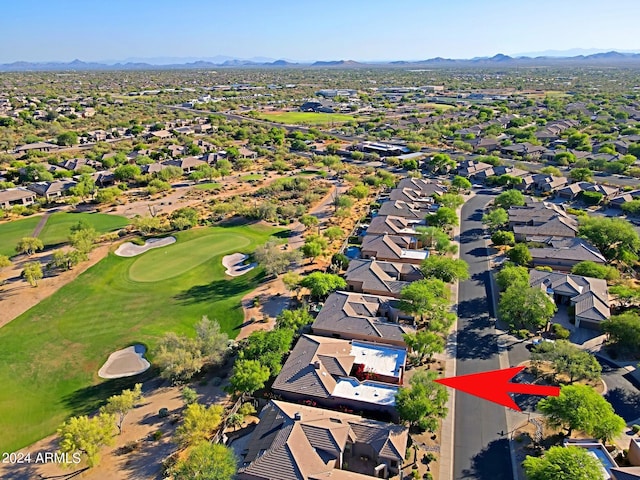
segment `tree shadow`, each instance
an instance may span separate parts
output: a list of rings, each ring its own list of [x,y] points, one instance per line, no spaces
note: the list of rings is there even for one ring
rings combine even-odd
[[[217,280],[208,284],[200,285],[196,285],[175,296],[174,299],[184,305],[188,305],[202,302],[216,298],[225,298],[234,297],[246,292],[254,288],[264,279],[265,275],[264,271],[261,271],[252,277],[248,276],[236,277],[230,280]]]
[[[489,254],[489,250],[488,248],[483,246],[484,247],[477,247],[467,252],[464,253],[467,255],[472,256],[477,258],[482,257],[487,257]]]
[[[98,384],[79,389],[64,397],[61,401],[76,415],[88,415],[96,412],[106,401],[110,396],[120,394],[125,389],[131,389],[137,383],[144,383],[143,393],[163,382],[161,379],[156,379],[152,382],[148,382],[158,375],[156,369],[152,367],[144,373],[130,377],[115,379],[110,379]]]
[[[604,397],[614,407],[615,413],[624,418],[625,422],[633,421],[640,418],[640,393],[636,392],[632,392],[619,387],[608,391]]]
[[[471,466],[468,470],[463,470],[460,479],[471,480],[513,480],[509,449],[509,443],[507,438],[494,440],[489,443],[486,447],[471,459]]]

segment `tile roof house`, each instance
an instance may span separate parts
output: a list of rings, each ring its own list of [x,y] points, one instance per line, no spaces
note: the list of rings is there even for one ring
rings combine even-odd
[[[427,179],[406,177],[400,180],[396,188],[399,189],[408,189],[416,191],[420,193],[420,196],[430,196],[434,194],[440,195],[447,192],[447,187],[439,182]]]
[[[0,208],[4,209],[8,209],[16,205],[21,205],[26,206],[31,205],[36,202],[36,197],[35,193],[27,189],[21,188],[9,188],[11,189],[0,190]]]
[[[394,297],[399,298],[401,290],[410,283],[424,278],[418,266],[406,263],[397,263],[373,260],[354,259],[350,261],[345,277],[348,290],[355,292]]]
[[[509,221],[509,227],[513,229],[516,239],[520,240],[545,242],[552,237],[563,238],[572,238],[577,235],[578,227],[578,223],[576,219],[565,212],[560,206],[550,203],[533,201],[529,200],[525,206],[513,206],[508,209]]]
[[[58,145],[46,142],[35,142],[37,143],[32,143],[19,146],[13,150],[17,153],[32,151],[37,151],[48,152],[52,150],[56,150],[60,148]]]
[[[313,335],[302,335],[288,357],[280,373],[273,382],[272,389],[274,393],[292,401],[314,400],[321,405],[335,408],[343,406],[359,410],[383,410],[395,416],[395,394],[402,383],[406,359],[406,349],[396,346],[377,344],[355,340],[345,340]],[[354,375],[360,375],[361,381]]]
[[[360,416],[280,401],[271,400],[260,412],[258,425],[252,433],[240,459],[240,465],[236,476],[237,480],[318,480],[323,479],[346,480],[365,480],[373,478],[390,478],[398,475],[403,463],[408,441],[408,427],[366,419]]]
[[[379,215],[373,218],[366,229],[366,234],[385,234],[385,233],[393,235],[416,235],[415,227],[420,225],[425,226],[424,222],[421,220],[392,216],[381,216]]]
[[[365,259],[373,259],[392,262],[407,263],[418,265],[430,255],[428,251],[409,248],[416,245],[417,240],[410,237],[402,236],[393,236],[385,234],[376,235],[372,234],[364,237],[361,247],[361,256]]]
[[[163,165],[168,166],[176,166],[182,169],[185,173],[189,173],[195,170],[198,166],[202,165],[206,165],[206,162],[196,157],[185,157],[187,158],[174,159],[162,162]]]
[[[608,287],[605,280],[568,274],[530,270],[529,275],[530,286],[540,288],[553,298],[557,304],[571,304],[575,310],[575,326],[598,330],[602,321],[607,320],[610,316]]]
[[[533,258],[532,262],[534,267],[543,266],[551,267],[554,271],[570,271],[575,264],[584,261],[590,261],[602,265],[606,264],[606,260],[599,250],[588,242],[580,238],[569,238],[561,240],[553,240],[550,242],[551,248],[530,248],[529,250]]]
[[[483,162],[479,162],[472,160],[465,160],[467,161],[460,162],[457,168],[458,175],[466,177],[474,177],[478,172],[489,169],[492,165]]]
[[[423,220],[429,212],[428,208],[424,204],[414,203],[410,203],[400,200],[393,201],[385,201],[378,210],[378,215],[382,216],[387,215]]]
[[[67,193],[72,188],[77,185],[77,182],[68,180],[59,180],[51,182],[37,182],[30,184],[27,188],[37,194],[38,196],[46,198],[47,202],[55,198],[61,197]]]
[[[626,192],[615,197],[610,200],[609,204],[611,207],[620,208],[626,203],[631,201],[640,199],[640,190],[634,190],[632,191]]]
[[[334,292],[327,299],[311,327],[314,334],[352,340],[360,340],[372,342],[380,342],[393,345],[406,346],[402,335],[415,332],[413,326],[413,317],[405,314],[398,308],[398,299],[368,294],[343,292]]]
[[[588,182],[576,182],[565,187],[557,191],[557,196],[561,198],[572,199],[576,198],[581,193],[584,191],[596,192],[602,194],[604,198],[611,198],[618,194],[619,190],[618,188],[611,187],[599,184],[595,184]]]

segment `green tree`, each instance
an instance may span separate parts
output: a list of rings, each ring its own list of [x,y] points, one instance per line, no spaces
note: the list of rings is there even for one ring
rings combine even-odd
[[[289,291],[296,292],[300,289],[300,283],[302,280],[302,276],[296,272],[288,271],[282,275],[282,280],[285,286]]]
[[[592,180],[593,176],[593,171],[588,168],[574,168],[569,172],[569,176],[572,180],[577,181],[585,181],[587,182]]]
[[[531,287],[525,287],[521,284],[515,284],[508,287],[501,296],[499,303],[499,313],[501,318],[512,327],[517,328],[526,328],[532,330],[537,330],[544,327],[551,319],[557,310],[555,303],[550,299],[548,295],[539,288]]]
[[[187,381],[195,374],[199,372],[205,364],[217,364],[221,362],[227,351],[228,335],[220,330],[219,322],[210,320],[204,315],[201,320],[196,326],[196,337],[179,336],[172,332],[168,332],[159,340],[155,357],[155,362],[160,368],[162,378],[169,379],[176,383]]]
[[[448,283],[452,283],[458,280],[467,280],[469,277],[469,266],[464,260],[451,258],[442,256],[436,256],[432,255],[425,259],[421,264],[420,268],[425,277],[430,278],[436,278]]]
[[[446,207],[441,207],[432,215],[427,215],[425,220],[428,225],[433,226],[446,230],[458,225],[459,223],[458,217],[456,211],[450,208]]]
[[[533,258],[526,244],[524,243],[518,243],[511,249],[507,252],[507,256],[511,262],[517,265],[526,266],[532,262]]]
[[[254,255],[257,262],[264,268],[267,275],[277,276],[289,270],[295,264],[301,260],[301,256],[299,251],[295,250],[290,251],[282,250],[282,246],[278,242],[272,241],[268,241],[267,243],[256,248]]]
[[[460,207],[464,204],[464,199],[461,195],[450,193],[446,193],[435,198],[438,203],[444,207],[449,208],[454,210]]]
[[[342,238],[345,234],[343,230],[339,227],[335,226],[328,228],[321,233],[330,241],[333,241]]]
[[[457,251],[457,245],[452,244],[448,234],[438,227],[434,227],[416,226],[415,230],[422,245],[428,248],[434,248],[439,254],[454,253]]]
[[[38,262],[29,262],[24,265],[22,275],[32,287],[37,287],[39,280],[43,278],[43,273],[41,264]]]
[[[615,315],[602,323],[602,330],[609,335],[609,340],[618,346],[623,351],[628,352],[637,357],[640,352],[640,316],[634,312],[626,312],[619,315]]]
[[[143,400],[142,387],[142,383],[136,383],[133,389],[124,389],[121,394],[109,397],[106,405],[102,407],[100,411],[113,416],[116,420],[116,425],[120,434],[122,433],[124,420],[129,412],[139,403]]]
[[[555,343],[543,342],[534,348],[531,357],[534,362],[546,361],[552,364],[554,369],[555,375],[566,375],[569,379],[569,384],[582,380],[596,380],[600,378],[602,368],[594,356],[565,340],[557,340]]]
[[[508,262],[496,275],[496,282],[501,292],[504,291],[509,287],[513,285],[518,285],[519,288],[526,288],[529,283],[529,272],[527,268],[509,263]]]
[[[314,320],[306,308],[300,308],[293,310],[283,310],[276,318],[276,327],[279,328],[291,329],[294,331],[299,331],[305,326],[311,324]]]
[[[183,400],[187,406],[196,403],[198,399],[198,395],[196,391],[193,389],[189,387],[184,387],[181,391],[181,395]]]
[[[507,246],[511,246],[515,245],[515,238],[513,232],[501,230],[498,230],[492,233],[491,238],[492,243],[496,246],[501,246],[505,245]]]
[[[320,236],[316,235],[310,235],[305,238],[305,242],[301,249],[303,256],[310,259],[310,263],[314,261],[316,257],[323,255],[325,253],[328,246],[328,243],[326,239]]]
[[[65,251],[59,250],[54,252],[51,264],[54,267],[65,271],[70,270],[75,266],[88,258],[86,254],[74,249],[70,251]]]
[[[61,146],[72,146],[78,144],[78,134],[73,131],[69,131],[61,133],[57,136],[57,144]]]
[[[307,228],[311,227],[312,226],[318,225],[319,221],[317,217],[312,215],[309,215],[305,214],[300,217],[299,221]]]
[[[197,210],[193,208],[189,207],[184,207],[174,211],[171,215],[169,219],[171,227],[176,230],[183,230],[191,228],[197,225],[199,220],[199,215]]]
[[[279,374],[281,369],[283,356],[289,351],[295,334],[294,329],[281,327],[270,331],[263,331],[263,330],[252,332],[249,336],[243,343],[243,347],[237,357],[242,360],[254,360],[258,361],[269,369],[271,377]]]
[[[173,468],[172,473],[174,480],[233,480],[235,477],[237,461],[232,449],[221,444],[214,444],[207,442],[200,442],[188,451],[187,457],[179,460]]]
[[[591,261],[584,261],[576,264],[572,267],[571,273],[577,275],[608,280],[617,280],[620,276],[619,272],[614,268],[606,265],[601,265]]]
[[[431,278],[413,282],[406,286],[401,291],[401,296],[400,309],[405,312],[419,316],[423,320],[432,318],[443,313],[446,309],[449,299],[449,292],[445,283],[439,279]]]
[[[142,216],[138,215],[132,219],[132,225],[139,231],[144,235],[148,235],[152,233],[160,230],[161,226],[161,220],[159,217],[147,216]]]
[[[423,430],[436,431],[438,424],[438,419],[446,416],[447,412],[446,403],[448,399],[448,394],[445,387],[433,381],[438,377],[437,372],[429,371],[417,371],[410,380],[408,387],[401,387],[396,394],[396,408],[399,416],[402,421],[407,422],[412,426],[417,426]]]
[[[525,205],[525,198],[522,192],[518,190],[512,189],[504,192],[497,196],[494,201],[494,205],[499,208],[507,210],[512,206],[521,206]]]
[[[20,254],[25,254],[28,256],[32,256],[35,252],[40,251],[44,249],[44,245],[42,241],[35,237],[22,237],[16,247],[16,251]]]
[[[224,412],[224,408],[220,405],[212,404],[208,407],[198,403],[192,403],[187,406],[184,412],[183,422],[176,430],[176,440],[181,446],[186,447],[191,445],[195,445],[201,442],[210,440],[221,423]]]
[[[301,286],[309,289],[312,297],[320,299],[325,297],[335,290],[346,288],[346,281],[341,277],[334,274],[318,272],[313,272],[305,277],[300,283]]]
[[[456,168],[457,163],[448,156],[450,155],[439,153],[434,155],[429,162],[431,169],[436,173],[446,173],[450,170]]]
[[[580,218],[579,232],[579,236],[588,240],[601,251],[605,258],[611,261],[616,261],[625,264],[633,264],[638,258],[637,254],[640,249],[640,238],[632,224],[625,220],[617,218],[599,217],[589,217],[585,216]]]
[[[92,198],[94,195],[97,189],[94,179],[88,174],[83,174],[80,178],[76,185],[69,189],[72,195],[80,196],[83,201],[87,198]]]
[[[612,406],[599,394],[591,387],[584,385],[567,385],[561,387],[560,395],[556,397],[549,397],[540,401],[537,407],[542,413],[550,426],[567,429],[567,436],[571,436],[573,430],[578,430],[595,437],[605,442],[622,432],[626,425],[624,420],[615,413]]]
[[[403,338],[410,351],[419,358],[420,363],[424,363],[425,359],[431,360],[433,354],[440,353],[444,350],[445,342],[444,338],[436,333],[425,330],[421,330],[414,333],[403,334]]]
[[[482,223],[488,226],[492,230],[496,230],[506,225],[509,221],[508,212],[503,208],[497,208],[482,216]]]
[[[106,413],[102,413],[91,418],[84,416],[72,417],[58,428],[57,432],[60,438],[60,452],[72,455],[78,453],[86,455],[88,466],[92,467],[98,464],[100,459],[99,452],[102,447],[113,444],[115,431],[114,416]]]
[[[235,364],[232,375],[229,380],[230,388],[233,392],[250,394],[264,387],[266,381],[270,378],[271,374],[269,368],[263,365],[257,360],[238,360]]]
[[[348,193],[349,195],[359,199],[363,199],[367,197],[368,196],[370,192],[369,188],[365,185],[356,185],[350,189]]]
[[[117,180],[125,182],[131,181],[141,174],[141,168],[137,165],[129,164],[125,164],[117,167],[114,171],[114,175]]]
[[[459,176],[455,176],[451,183],[455,190],[460,191],[466,191],[470,190],[472,186],[471,182],[467,179],[463,177]]]
[[[82,224],[79,224],[71,229],[69,237],[70,244],[78,251],[85,255],[92,251],[98,238],[98,234],[94,228],[90,226]]]
[[[222,160],[218,160],[216,164],[216,168],[220,175],[223,179],[229,175],[231,175],[230,174],[232,170],[232,165],[230,161],[225,159],[220,159]]]
[[[557,177],[562,177],[562,172],[557,167],[551,166],[546,166],[541,169],[540,172],[549,175]]]
[[[582,480],[590,480],[602,478],[602,467],[598,459],[590,454],[586,449],[574,446],[553,446],[541,457],[526,456],[523,466],[528,480],[557,480],[561,479]]]
[[[99,189],[95,195],[95,201],[99,204],[107,204],[112,203],[122,194],[122,190],[117,187],[111,187]],[[151,185],[158,180],[152,180]]]

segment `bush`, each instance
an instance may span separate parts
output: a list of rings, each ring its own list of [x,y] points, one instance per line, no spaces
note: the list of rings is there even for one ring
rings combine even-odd
[[[137,237],[131,240],[131,241],[134,245],[143,246],[146,244],[145,240],[139,237]]]
[[[530,332],[526,329],[520,329],[515,332],[515,336],[519,338],[524,339],[528,337]]]
[[[155,441],[159,441],[163,434],[163,431],[161,430],[157,430],[153,432],[151,438]]]
[[[637,434],[640,432],[640,425],[636,424],[635,424],[633,425],[632,426],[632,431]]]
[[[159,410],[158,416],[161,418],[165,418],[168,417],[169,413],[169,412],[168,408],[164,408],[164,407],[160,409]]]
[[[552,326],[552,330],[557,339],[561,339],[565,340],[569,338],[571,331],[559,324],[553,324]]]

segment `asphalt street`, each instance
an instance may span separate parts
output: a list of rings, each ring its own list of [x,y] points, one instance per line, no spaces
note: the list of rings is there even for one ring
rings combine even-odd
[[[492,321],[493,315],[491,303],[488,299],[489,285],[489,267],[486,244],[481,220],[484,207],[493,195],[479,193],[463,206],[461,215],[460,258],[468,263],[471,279],[460,284],[459,291],[456,375],[465,375],[500,368],[498,353],[498,337]],[[499,480],[513,480],[507,433],[506,408],[463,393],[457,393],[455,403],[454,440],[454,479]]]

